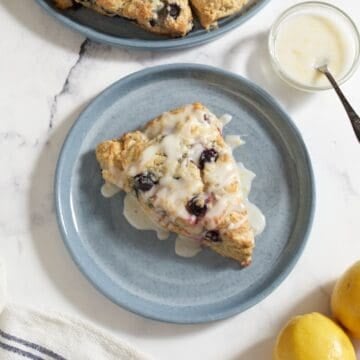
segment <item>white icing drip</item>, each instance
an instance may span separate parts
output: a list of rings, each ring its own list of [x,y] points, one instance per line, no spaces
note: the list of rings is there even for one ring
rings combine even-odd
[[[240,178],[243,196],[246,198],[248,197],[251,190],[253,180],[255,179],[256,175],[256,174],[248,169],[240,162],[238,164],[237,162],[238,168],[238,170]]]
[[[106,183],[102,185],[101,190],[101,194],[106,198],[110,198],[117,194],[117,193],[121,191],[121,189],[115,185],[111,184],[107,182],[104,182]]]
[[[208,210],[207,217],[208,223],[210,228],[214,227],[216,226],[214,220],[215,219],[220,217],[230,208],[234,208],[236,204],[241,203],[242,199],[239,195],[231,194],[224,194],[216,200],[215,204]]]
[[[233,150],[245,144],[245,141],[238,135],[228,135],[225,137],[225,141],[231,148]]]
[[[255,235],[260,235],[264,231],[266,224],[266,219],[264,215],[258,207],[254,204],[249,201],[248,197],[250,193],[252,185],[253,180],[255,179],[256,175],[255,173],[249,170],[240,162],[238,164],[239,173],[241,181],[242,189],[243,194],[245,199],[244,204],[248,212],[248,220],[250,224],[253,229]]]
[[[134,196],[130,194],[126,194],[124,201],[124,208],[123,213],[128,222],[135,228],[139,230],[152,230],[156,232],[157,236],[160,240],[166,240],[169,236],[169,232],[161,228],[154,223],[146,214],[141,207],[138,201]]]
[[[175,253],[179,256],[186,258],[190,258],[196,256],[202,249],[200,243],[192,239],[181,236],[177,236],[176,240],[175,241]]]
[[[147,149],[146,148],[142,154],[140,164],[136,166],[139,168],[138,171],[145,166],[147,162],[149,162],[159,151],[159,150],[158,146],[154,145],[151,146],[150,145]]]
[[[214,185],[210,186],[216,188],[217,188],[217,190],[225,187],[233,182],[238,180],[238,176],[239,176],[237,167],[235,162],[227,162],[219,163],[221,162],[217,162],[215,163],[214,163],[211,169],[211,178]]]
[[[166,136],[163,140],[161,144],[162,146],[162,150],[163,150],[167,157],[167,166],[170,171],[170,172],[174,172],[175,169],[177,165],[177,161],[181,156],[182,152],[181,143],[181,138],[176,134],[173,134]]]
[[[148,138],[152,139],[159,135],[166,135],[171,134],[178,131],[177,126],[179,123],[183,122],[184,118],[187,120],[185,125],[188,125],[190,121],[194,120],[201,123],[206,126],[204,123],[204,115],[207,114],[204,110],[194,109],[192,105],[190,105],[183,108],[183,111],[179,112],[168,112],[163,114],[160,120],[154,123],[153,122],[151,127],[147,127],[145,133]]]
[[[207,176],[211,185],[208,189],[208,192],[213,194],[215,198],[214,201],[209,208],[206,218],[210,226],[214,226],[213,220],[222,216],[226,213],[228,209],[236,207],[236,204],[242,203],[242,195],[241,191],[227,191],[225,187],[232,186],[237,186],[240,182],[238,168],[234,160],[229,160],[231,161],[223,162],[217,161],[216,163],[208,165],[208,171]],[[231,155],[232,151],[230,147],[228,147],[228,154]]]
[[[233,117],[231,117],[233,116],[229,114],[225,114],[219,118],[219,121],[223,124],[221,125],[225,126],[231,122]]]
[[[189,154],[188,155],[190,160],[194,162],[194,163],[198,163],[202,152],[204,151],[204,146],[201,144],[196,144],[189,150]]]
[[[260,235],[264,230],[266,226],[266,219],[264,215],[258,207],[247,199],[246,198],[245,205],[246,206],[248,213],[248,220],[254,232],[254,236]]]

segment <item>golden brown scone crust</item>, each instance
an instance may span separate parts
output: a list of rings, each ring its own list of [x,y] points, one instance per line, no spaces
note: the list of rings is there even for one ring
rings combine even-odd
[[[217,21],[223,18],[237,13],[244,9],[249,0],[54,0],[55,4],[62,9],[66,9],[72,6],[74,2],[79,3],[104,15],[113,16],[118,15],[135,21],[141,26],[151,32],[172,36],[173,37],[184,36],[192,29],[193,23],[193,19],[191,7],[199,18],[201,24],[204,28],[209,29],[217,26]]]
[[[163,114],[147,123],[143,129],[125,134],[119,139],[105,141],[96,148],[96,156],[102,170],[102,175],[105,181],[117,186],[126,192],[136,195],[140,205],[147,215],[159,226],[169,231],[192,238],[220,254],[238,261],[242,266],[250,265],[254,241],[254,233],[249,223],[247,211],[244,205],[238,169],[229,146],[225,142],[222,135],[222,124],[215,115],[200,103],[194,103]],[[143,174],[151,175],[154,180],[152,188],[143,192],[136,189],[136,177]],[[195,216],[189,209],[189,205],[195,198],[198,205],[208,207],[205,214]],[[209,149],[216,150],[218,157],[201,164],[201,154]],[[216,239],[208,235],[217,234]]]
[[[118,15],[136,21],[142,27],[151,32],[167,35],[174,37],[184,36],[192,29],[193,23],[193,19],[191,9],[188,0],[72,0],[54,0],[56,5],[60,8],[65,9],[71,7],[74,1],[84,6],[92,9],[104,15],[111,16]]]
[[[203,243],[212,250],[223,256],[236,260],[243,266],[250,266],[252,259],[252,255],[254,247],[254,233],[247,219],[247,211],[245,210],[242,212],[232,212],[225,218],[219,226],[221,236],[224,241],[218,242],[212,242],[205,239]],[[240,219],[245,219],[241,226],[235,229],[229,230],[230,225],[236,221],[242,220]]]
[[[243,9],[248,2],[248,0],[190,0],[191,4],[199,18],[201,24],[204,28],[208,29],[217,25],[217,21],[223,18],[237,13]]]

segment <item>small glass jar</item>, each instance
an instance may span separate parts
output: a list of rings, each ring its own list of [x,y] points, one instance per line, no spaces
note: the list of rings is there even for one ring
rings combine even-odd
[[[332,85],[326,83],[322,84],[312,84],[300,81],[287,70],[285,65],[281,62],[277,45],[278,37],[285,23],[300,15],[306,15],[317,16],[330,21],[340,30],[346,35],[346,41],[349,47],[349,52],[346,66],[344,66],[344,70],[336,80],[341,84],[348,80],[354,73],[359,63],[360,55],[360,34],[355,24],[348,15],[338,8],[330,4],[321,2],[305,2],[296,5],[285,11],[275,22],[271,29],[269,37],[269,49],[272,62],[274,69],[283,80],[290,85],[298,89],[312,92],[330,89]],[[311,33],[309,37],[311,40]]]

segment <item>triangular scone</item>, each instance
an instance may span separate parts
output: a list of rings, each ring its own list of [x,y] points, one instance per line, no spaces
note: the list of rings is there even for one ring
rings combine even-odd
[[[237,13],[241,11],[248,2],[248,0],[190,0],[191,4],[200,20],[201,24],[204,28],[208,29],[212,27],[217,26],[217,21],[223,18]]]
[[[240,183],[239,171],[230,147],[226,144],[222,135],[223,123],[199,102],[170,111],[149,122],[142,130],[125,134],[119,139],[106,141],[97,146],[96,153],[97,159],[102,169],[102,175],[105,181],[117,186],[126,192],[133,192],[137,196],[140,205],[148,216],[160,227],[200,242],[223,256],[235,259],[244,266],[250,265],[254,241],[254,233],[249,223]]]
[[[193,23],[192,13],[188,0],[72,0],[75,2],[97,11],[105,15],[112,16],[118,15],[135,21],[141,26],[149,31],[160,34],[163,34],[175,37],[184,36],[192,29]],[[54,0],[56,4],[62,8],[68,7],[69,0]]]

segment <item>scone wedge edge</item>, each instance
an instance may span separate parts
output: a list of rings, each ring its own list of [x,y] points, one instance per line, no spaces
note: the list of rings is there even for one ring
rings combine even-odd
[[[250,225],[241,188],[241,182],[237,165],[232,153],[232,149],[226,143],[222,135],[223,123],[201,103],[194,103],[167,112],[148,122],[143,129],[127,133],[117,139],[104,141],[96,147],[96,156],[102,170],[102,176],[104,180],[137,197],[139,204],[147,215],[160,227],[183,236],[191,238],[221,255],[236,260],[243,266],[248,266],[251,262],[254,245],[254,233]]]

